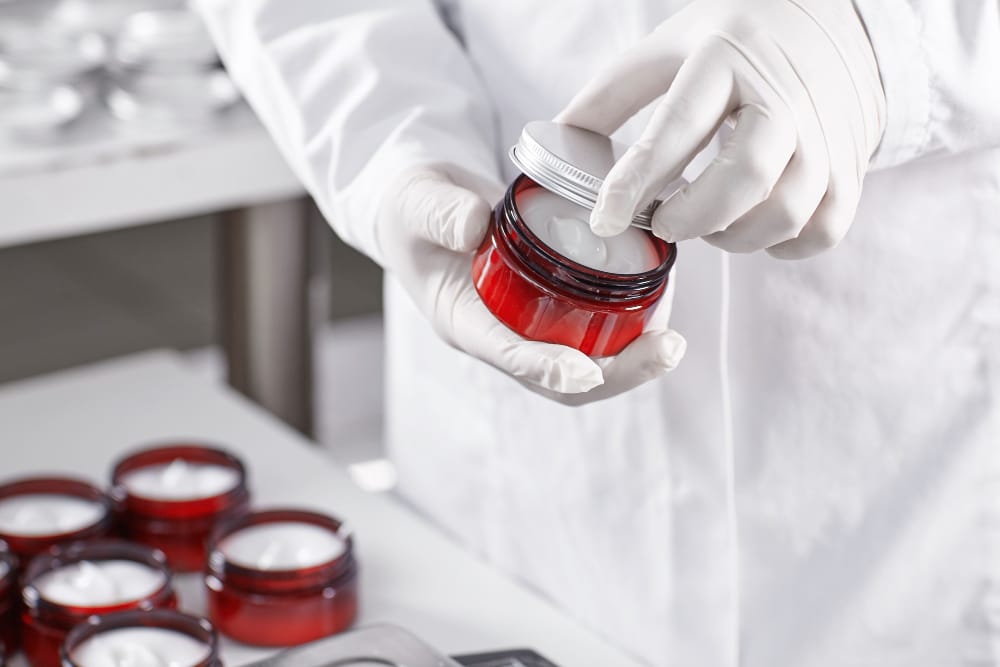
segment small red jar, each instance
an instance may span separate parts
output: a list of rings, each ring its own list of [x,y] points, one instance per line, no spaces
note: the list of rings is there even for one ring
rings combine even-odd
[[[38,556],[28,566],[22,579],[22,640],[25,653],[33,667],[60,667],[60,647],[70,630],[92,616],[128,610],[175,609],[178,604],[172,581],[172,574],[161,551],[118,540],[95,540],[54,548],[49,553]],[[43,577],[63,568],[86,562],[98,565],[105,561],[130,561],[141,564],[163,581],[147,594],[137,598],[105,605],[70,605],[47,599],[38,587]]]
[[[131,540],[163,550],[174,570],[182,572],[203,571],[206,561],[206,542],[213,529],[221,522],[247,512],[250,496],[247,485],[245,467],[239,459],[224,450],[207,446],[188,444],[178,444],[147,449],[128,455],[115,465],[112,474],[112,496],[118,504],[120,522],[123,534]],[[232,471],[235,484],[223,491],[202,497],[173,498],[144,496],[129,488],[128,477],[140,470],[173,465],[178,462],[194,467],[202,465],[213,466]]]
[[[640,274],[621,274],[605,273],[574,262],[547,246],[530,230],[518,211],[518,197],[540,186],[523,174],[515,180],[493,212],[488,233],[473,260],[473,277],[477,291],[488,309],[508,327],[528,339],[569,346],[595,357],[615,355],[641,334],[667,286],[669,273],[676,255],[675,246],[649,235],[660,262],[655,269]]]
[[[116,630],[139,628],[156,628],[179,633],[206,645],[207,655],[204,660],[194,663],[189,667],[223,667],[219,655],[219,643],[217,631],[208,620],[170,610],[154,610],[152,611],[127,611],[96,617],[92,617],[69,633],[61,649],[62,667],[88,667],[75,661],[74,654],[85,643],[98,635]]]
[[[36,498],[55,499],[66,497],[69,501],[92,506],[93,510],[85,524],[70,530],[56,530],[56,532],[40,534],[33,528],[29,533],[0,527],[0,542],[5,542],[23,565],[36,555],[45,551],[54,545],[108,536],[113,530],[113,504],[109,496],[91,484],[77,479],[52,477],[48,478],[28,478],[14,481],[0,486],[0,509],[8,502],[31,503]]]
[[[6,551],[0,550],[0,665],[4,664],[2,655],[12,655],[18,646],[18,627],[17,606],[18,594],[16,561],[12,554]]]
[[[289,509],[280,509],[250,514],[221,526],[214,534],[210,542],[209,568],[206,577],[209,617],[221,633],[248,644],[263,646],[292,646],[315,640],[348,629],[356,618],[358,609],[358,568],[353,553],[353,540],[339,520],[316,513]],[[293,569],[258,569],[235,563],[224,552],[224,541],[244,529],[278,523],[301,523],[326,529],[343,541],[343,551],[331,560],[312,566]]]

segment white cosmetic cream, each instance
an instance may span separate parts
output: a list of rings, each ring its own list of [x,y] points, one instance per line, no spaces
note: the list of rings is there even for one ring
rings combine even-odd
[[[145,627],[112,629],[95,635],[84,641],[72,651],[72,660],[79,667],[192,667],[199,664],[210,656],[210,648],[208,644],[184,633],[163,628]]]
[[[590,211],[545,189],[537,188],[525,192],[517,197],[516,204],[520,216],[534,234],[545,244],[565,257],[590,268],[607,273],[626,274],[643,273],[657,268],[661,261],[647,232],[631,226],[620,235],[608,238],[599,237],[590,230],[589,223]]]
[[[147,598],[155,593],[166,583],[163,573],[138,562],[127,560],[109,560],[105,561],[82,561],[42,574],[34,583],[41,597],[50,602],[66,606],[85,607],[104,607],[127,603]]]
[[[266,571],[299,569],[316,566],[333,561],[346,551],[346,544],[337,534],[326,528],[303,522],[288,521],[258,524],[239,530],[224,538],[218,547],[229,562],[243,567]]]
[[[33,537],[69,533],[84,529],[101,521],[105,515],[105,506],[98,502],[68,495],[54,494],[26,494],[0,499],[0,533],[26,537]]]
[[[121,480],[129,494],[153,500],[178,501],[188,501],[214,497],[225,493],[236,487],[239,482],[239,473],[234,469],[220,465],[187,461],[183,459],[177,459],[168,464],[156,465],[139,468],[124,474]]]

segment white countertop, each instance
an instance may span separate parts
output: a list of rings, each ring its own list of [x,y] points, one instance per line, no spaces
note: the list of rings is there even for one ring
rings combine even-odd
[[[0,478],[48,472],[77,474],[104,484],[112,461],[128,448],[172,438],[194,438],[222,443],[247,461],[255,504],[262,506],[290,505],[318,509],[345,518],[355,529],[361,573],[361,624],[384,622],[400,624],[444,652],[455,654],[519,647],[532,647],[563,667],[628,667],[636,664],[551,605],[460,548],[392,497],[367,493],[356,488],[344,472],[300,436],[224,387],[209,384],[186,371],[177,355],[155,352],[0,386],[0,435],[4,444]],[[179,582],[183,608],[197,613],[204,609],[199,576],[186,574]],[[231,667],[265,656],[270,653],[224,640],[223,659]]]
[[[239,104],[211,124],[201,127],[154,131],[114,120],[100,109],[93,109],[57,140],[47,144],[26,144],[0,138],[0,247],[170,219],[268,202],[302,195],[304,190],[248,107]]]

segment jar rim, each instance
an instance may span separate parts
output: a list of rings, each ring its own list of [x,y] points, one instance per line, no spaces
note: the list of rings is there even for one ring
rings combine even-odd
[[[517,207],[517,197],[523,192],[536,188],[546,189],[523,173],[517,177],[508,189],[502,202],[498,207],[497,221],[509,248],[526,267],[545,282],[557,282],[561,288],[566,289],[583,298],[602,297],[616,301],[629,301],[642,299],[662,288],[666,278],[676,259],[676,245],[654,237],[650,237],[660,257],[660,262],[654,269],[634,274],[611,273],[589,267],[564,256],[548,246],[536,235],[524,221]]]
[[[217,667],[222,664],[219,661],[219,635],[214,625],[206,618],[166,609],[139,611],[135,610],[116,612],[99,616],[92,616],[69,632],[60,648],[60,656],[62,667],[79,667],[72,657],[72,652],[85,641],[104,632],[118,629],[138,627],[152,627],[174,630],[202,641],[209,646],[209,655],[194,667]]]
[[[135,449],[119,458],[113,465],[111,479],[111,497],[117,502],[127,506],[127,512],[155,518],[161,518],[176,512],[188,518],[219,513],[248,500],[247,479],[247,469],[242,460],[228,450],[216,445],[191,441],[175,441],[149,445]],[[223,466],[236,471],[238,480],[233,487],[219,494],[200,498],[173,499],[165,498],[153,498],[130,492],[123,480],[126,474],[151,466],[167,464],[178,459],[198,463],[205,463]]]
[[[118,539],[98,539],[55,546],[32,560],[25,571],[22,580],[22,601],[27,611],[39,615],[50,615],[78,620],[92,615],[139,608],[150,608],[167,604],[176,597],[173,586],[173,573],[168,564],[165,554],[161,550]],[[36,583],[41,576],[61,568],[85,561],[106,561],[110,560],[127,560],[145,565],[161,574],[163,580],[161,586],[150,594],[142,598],[113,604],[88,607],[68,605],[46,599],[38,589]]]
[[[9,533],[0,533],[0,542],[6,543],[9,550],[16,552],[22,551],[25,544],[30,551],[47,546],[54,541],[67,542],[87,536],[94,531],[110,525],[113,517],[114,503],[110,496],[94,484],[80,478],[51,476],[52,477],[21,477],[0,485],[0,500],[27,495],[61,495],[95,502],[101,505],[104,511],[102,516],[94,522],[75,530],[37,535],[32,534],[24,535]]]
[[[293,508],[270,508],[246,513],[223,522],[214,529],[207,543],[208,557],[208,574],[227,584],[254,591],[257,587],[269,588],[268,593],[297,592],[327,585],[336,580],[354,574],[353,534],[343,521],[332,516],[313,511]],[[331,560],[308,567],[285,569],[265,570],[249,567],[230,561],[221,549],[221,543],[229,536],[240,530],[253,526],[280,522],[294,522],[307,523],[328,529],[344,542],[344,551]]]

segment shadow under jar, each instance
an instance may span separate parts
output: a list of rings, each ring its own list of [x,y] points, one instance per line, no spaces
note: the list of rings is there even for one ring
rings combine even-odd
[[[93,485],[83,481],[69,478],[46,478],[22,478],[0,486],[0,538],[18,558],[23,567],[33,557],[55,545],[109,536],[113,527],[113,504],[109,496]]]
[[[134,541],[163,550],[172,568],[181,572],[203,571],[206,561],[206,542],[213,529],[222,522],[246,512],[250,498],[245,467],[240,460],[225,450],[203,445],[177,444],[147,449],[128,455],[116,464],[112,473],[112,495],[119,507],[119,519],[124,535]]]
[[[472,273],[477,292],[489,311],[509,328],[527,339],[569,346],[595,358],[617,354],[646,330],[668,285],[669,276],[676,257],[676,248],[648,232],[657,201],[638,214],[626,232],[610,238],[597,237],[589,228],[589,217],[607,173],[627,148],[602,135],[558,123],[536,122],[526,125],[517,145],[511,149],[511,160],[522,170],[492,213],[487,235],[473,258]],[[684,181],[678,180],[668,188],[675,192]]]
[[[297,645],[343,631],[352,625],[358,612],[358,569],[353,552],[353,540],[339,520],[317,513],[288,509],[278,509],[250,514],[221,526],[211,538],[208,572],[206,576],[208,615],[221,633],[244,643],[261,646],[286,646]]]
[[[59,667],[61,646],[71,630],[91,617],[130,610],[175,609],[177,604],[171,572],[161,551],[117,540],[96,540],[57,548],[34,559],[25,571],[22,581],[22,639],[25,653],[33,667]]]
[[[63,645],[61,653],[62,667],[105,667],[109,665],[169,665],[173,667],[223,667],[219,656],[218,635],[211,623],[205,619],[169,610],[118,612],[100,617],[93,617],[70,632]]]

